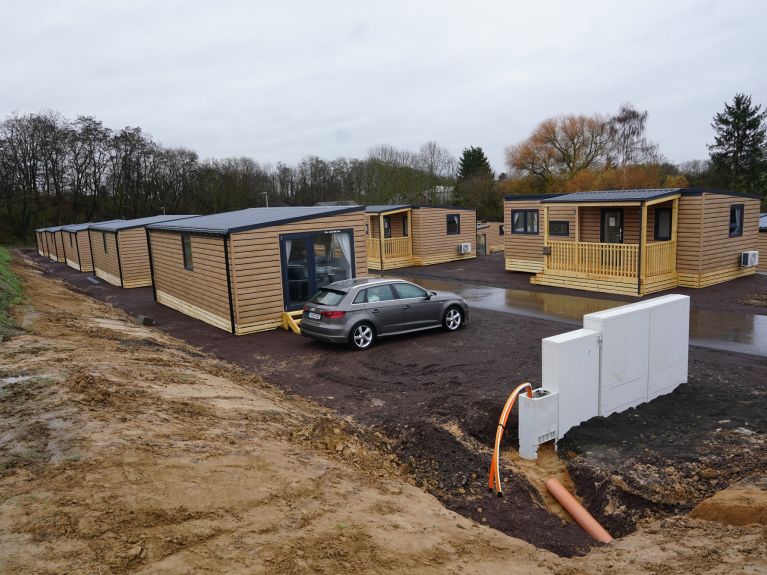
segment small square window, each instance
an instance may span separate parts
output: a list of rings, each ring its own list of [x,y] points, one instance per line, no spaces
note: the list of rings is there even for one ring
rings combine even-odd
[[[730,205],[729,232],[730,237],[742,236],[743,234],[744,204]]]
[[[655,213],[654,236],[654,241],[666,241],[671,240],[671,234],[672,208],[656,208]]]
[[[538,210],[512,210],[511,214],[512,226],[512,234],[538,234]]]
[[[569,221],[549,221],[549,236],[569,236]]]
[[[446,217],[446,223],[447,235],[456,235],[460,234],[460,214],[448,214]]]
[[[182,233],[182,248],[184,269],[189,271],[193,270],[192,254],[191,237],[190,233]]]

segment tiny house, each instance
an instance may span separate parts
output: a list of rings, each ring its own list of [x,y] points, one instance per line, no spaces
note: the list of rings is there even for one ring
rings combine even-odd
[[[333,282],[367,275],[364,206],[318,207],[256,208],[154,224],[147,228],[155,301],[237,335],[282,327],[285,312],[299,310],[318,288]]]
[[[719,190],[690,188],[596,191],[556,195],[506,196],[504,204],[505,251],[505,270],[533,273],[530,283],[609,293],[640,295],[681,287],[700,288],[755,273],[754,256],[743,255],[758,250],[758,224],[759,200],[750,196]]]
[[[62,234],[65,259],[67,265],[77,270],[84,272],[93,272],[93,262],[90,245],[90,241],[88,228],[95,223],[90,222],[73,225],[67,225],[62,227]],[[124,220],[110,220],[98,223],[105,223],[118,222]]]
[[[372,269],[381,270],[393,269],[416,265],[420,266],[447,262],[476,257],[476,210],[467,208],[402,205],[377,205],[366,207],[366,237],[368,266]]]
[[[504,250],[504,238],[505,230],[503,222],[477,222],[477,255],[483,255],[490,254]]]
[[[63,238],[61,230],[62,226],[47,227],[43,231],[47,248],[47,255],[52,261],[64,263],[65,261]]]
[[[161,215],[157,216],[127,220],[118,220],[93,224],[88,227],[88,243],[91,251],[93,272],[97,277],[114,285],[127,288],[151,286],[151,274],[146,232],[145,227],[150,224],[178,219],[195,217],[187,215]]]

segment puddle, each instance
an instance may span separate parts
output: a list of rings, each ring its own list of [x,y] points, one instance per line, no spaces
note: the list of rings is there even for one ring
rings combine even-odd
[[[465,298],[471,307],[544,319],[551,319],[582,326],[582,315],[623,305],[631,302],[557,294],[471,285],[458,282],[403,277],[428,289],[453,292]],[[767,316],[691,308],[690,331],[691,343],[699,346],[728,351],[767,356]]]

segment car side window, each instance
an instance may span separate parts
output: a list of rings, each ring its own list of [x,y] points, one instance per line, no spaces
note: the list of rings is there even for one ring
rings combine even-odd
[[[401,299],[424,298],[428,295],[426,291],[417,286],[411,284],[405,283],[399,283],[394,286]]]
[[[366,303],[373,303],[392,300],[396,298],[389,285],[374,286],[366,289]]]
[[[361,289],[356,295],[352,303],[355,304],[361,304],[366,302],[366,297],[367,289]]]

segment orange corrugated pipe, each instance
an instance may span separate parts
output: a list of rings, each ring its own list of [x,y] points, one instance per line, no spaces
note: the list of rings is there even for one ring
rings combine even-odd
[[[528,383],[524,383],[515,388],[507,400],[500,417],[496,433],[494,449],[489,476],[488,487],[491,491],[495,487],[497,495],[502,496],[502,489],[500,477],[500,445],[507,420],[519,394],[526,388],[528,397],[532,398],[532,386]]]
[[[550,478],[546,483],[546,487],[562,506],[585,531],[596,540],[605,543],[610,543],[613,538],[573,496],[561,484],[556,478]]]

